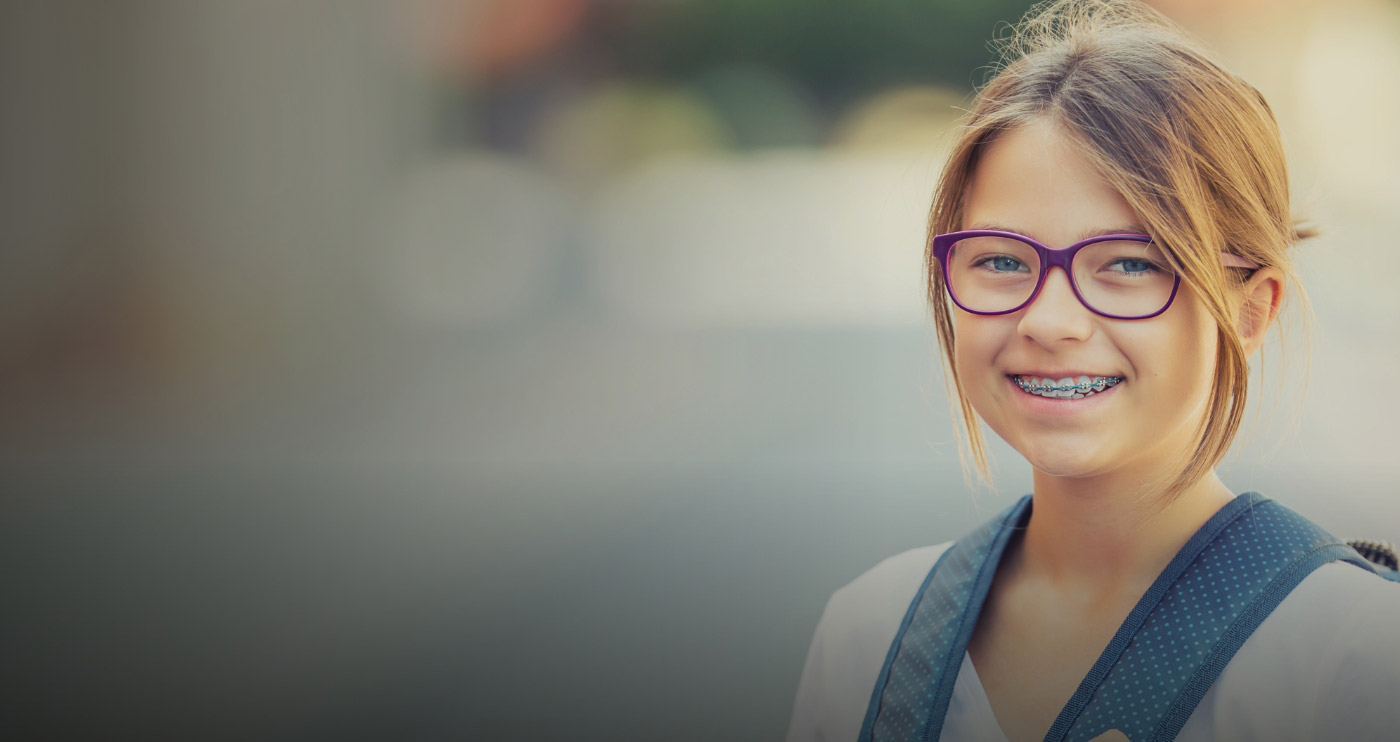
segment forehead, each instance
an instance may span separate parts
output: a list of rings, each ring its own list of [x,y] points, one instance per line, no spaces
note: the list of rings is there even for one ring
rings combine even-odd
[[[962,229],[992,227],[1017,231],[1052,246],[1068,245],[1097,234],[1146,231],[1140,218],[1074,143],[1049,121],[1039,121],[1002,133],[984,147],[964,198]]]

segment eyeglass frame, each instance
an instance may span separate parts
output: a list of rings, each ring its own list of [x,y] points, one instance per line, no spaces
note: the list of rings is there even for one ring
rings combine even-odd
[[[1072,261],[1080,249],[1099,242],[1128,240],[1151,244],[1155,242],[1149,234],[1111,234],[1094,236],[1063,248],[1051,248],[1028,236],[1003,230],[964,230],[934,236],[931,246],[932,254],[941,266],[945,288],[956,305],[969,313],[985,316],[1011,314],[1029,306],[1038,296],[1044,285],[1050,269],[1058,266],[1064,271],[1074,294],[1081,304],[1095,314],[1111,319],[1132,320],[1150,319],[1164,313],[1171,305],[1179,289],[1181,277],[1179,273],[1174,273],[1174,282],[1171,293],[1163,306],[1155,312],[1147,315],[1116,315],[1101,311],[1091,306],[1080,292],[1072,270]],[[952,286],[947,260],[953,244],[964,239],[983,236],[1011,238],[1027,244],[1035,250],[1040,262],[1040,272],[1034,289],[1025,301],[1011,309],[996,311],[978,311],[965,306],[958,298]],[[1257,269],[1258,264],[1241,256],[1221,251],[1224,266]]]

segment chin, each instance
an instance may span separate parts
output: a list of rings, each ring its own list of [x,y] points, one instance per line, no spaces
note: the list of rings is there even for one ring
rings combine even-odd
[[[1101,470],[1101,464],[1086,445],[1075,445],[1075,441],[1062,437],[1057,440],[1040,442],[1030,445],[1011,443],[1012,447],[1020,453],[1035,470],[1048,475],[1062,477],[1071,477],[1091,475]]]
[[[1074,478],[1090,476],[1098,472],[1095,468],[1087,464],[1078,464],[1059,462],[1049,466],[1044,462],[1031,461],[1031,465],[1037,471],[1048,476],[1063,478]]]

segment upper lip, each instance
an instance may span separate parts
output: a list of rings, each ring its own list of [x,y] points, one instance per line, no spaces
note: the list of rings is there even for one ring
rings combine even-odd
[[[1087,376],[1091,378],[1101,377],[1110,378],[1122,378],[1122,374],[1094,372],[1077,370],[1070,371],[1018,371],[1008,372],[1009,375],[1031,377],[1048,378],[1052,379],[1075,378],[1082,376]]]

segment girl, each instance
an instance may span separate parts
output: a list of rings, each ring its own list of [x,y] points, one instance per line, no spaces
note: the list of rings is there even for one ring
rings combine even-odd
[[[1034,9],[1016,30],[1010,62],[980,91],[941,176],[930,214],[929,297],[973,459],[986,476],[979,418],[1027,459],[1033,470],[1033,493],[963,540],[895,555],[833,594],[820,620],[801,679],[788,739],[1040,740],[1044,739],[1391,740],[1400,730],[1400,642],[1390,624],[1400,613],[1400,587],[1383,577],[1395,577],[1286,508],[1255,493],[1234,494],[1214,472],[1239,427],[1247,392],[1248,360],[1260,347],[1287,287],[1297,285],[1288,250],[1305,236],[1292,218],[1280,131],[1265,100],[1152,9],[1116,0],[1063,0]]]

